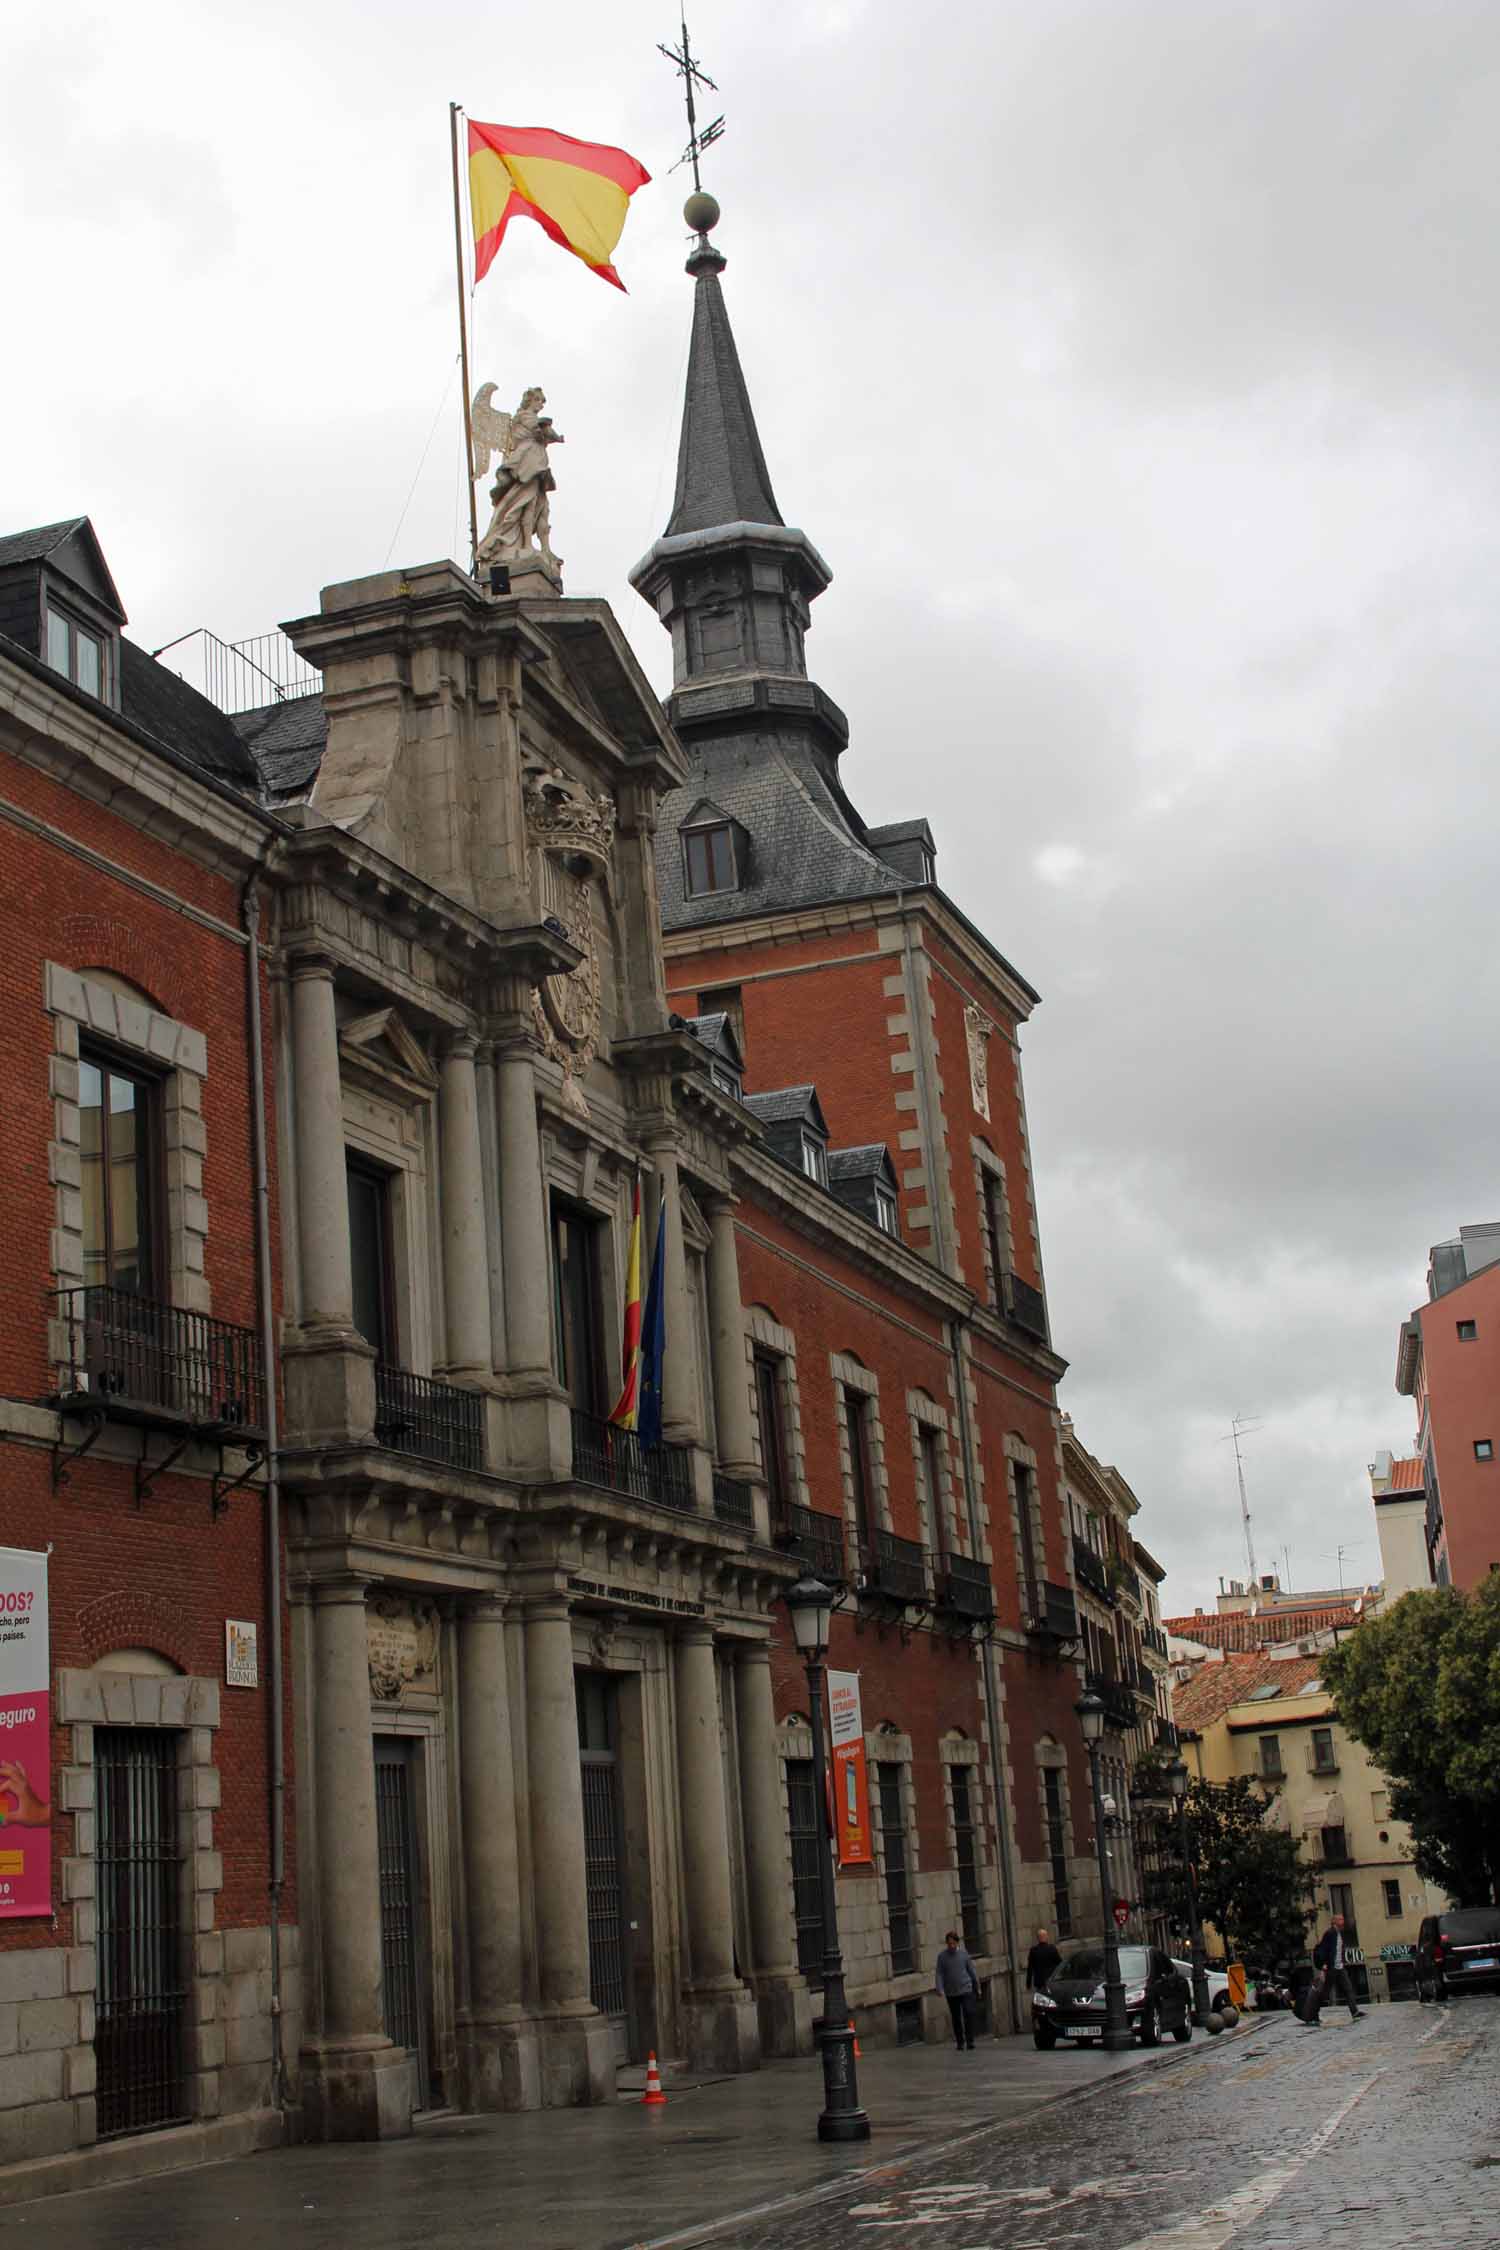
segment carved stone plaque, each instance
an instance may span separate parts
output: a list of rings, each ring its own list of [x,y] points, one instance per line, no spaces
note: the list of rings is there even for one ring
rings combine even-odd
[[[372,1595],[367,1605],[367,1635],[371,1699],[384,1702],[401,1701],[407,1693],[435,1694],[439,1628],[436,1605],[393,1594]]]

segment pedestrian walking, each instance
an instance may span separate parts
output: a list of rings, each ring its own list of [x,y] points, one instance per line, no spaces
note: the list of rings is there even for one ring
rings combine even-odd
[[[1029,1951],[1026,1972],[1026,1987],[1028,1991],[1043,1991],[1061,1963],[1062,1957],[1058,1948],[1050,1940],[1048,1931],[1044,1926],[1036,1929],[1036,1941]]]
[[[1314,1949],[1313,1960],[1316,1975],[1307,1995],[1304,2022],[1306,2028],[1320,2028],[1319,2015],[1323,2002],[1335,1993],[1347,2003],[1351,2020],[1359,2020],[1364,2013],[1357,2004],[1346,1964],[1345,1916],[1335,1913],[1329,1927]]]
[[[946,1932],[944,1948],[937,1957],[935,1983],[937,1990],[947,1999],[957,2048],[961,2052],[975,2049],[974,2030],[979,1984],[974,1963],[956,1931]]]

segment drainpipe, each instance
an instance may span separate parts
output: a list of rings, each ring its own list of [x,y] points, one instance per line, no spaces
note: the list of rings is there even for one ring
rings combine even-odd
[[[988,1637],[981,1645],[981,1665],[989,1742],[1002,1910],[1008,1964],[1007,1993],[1012,2032],[1023,2030],[1019,1988],[1019,1937],[1016,1923],[1011,1828],[1005,1785],[995,1647]],[[978,1558],[982,1545],[974,1462],[974,1451],[965,1371],[960,1342],[960,1324],[956,1319],[948,1323],[949,1348],[953,1363],[967,1520],[972,1553]]]
[[[264,1480],[269,1782],[269,1876],[272,2061],[272,2099],[277,2107],[285,2106],[286,2074],[283,2034],[280,1916],[285,1874],[285,1775],[279,1448],[278,1370],[270,1225],[270,1197],[265,1110],[266,1093],[260,988],[260,886],[275,839],[268,839],[265,854],[247,881],[241,904],[246,937],[247,995],[257,1308],[264,1371],[267,1439]]]

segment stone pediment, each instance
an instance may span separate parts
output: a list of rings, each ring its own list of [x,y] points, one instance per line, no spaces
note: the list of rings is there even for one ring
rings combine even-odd
[[[426,1097],[436,1091],[439,1076],[395,1007],[386,1007],[345,1022],[339,1028],[339,1045],[344,1060],[360,1071],[403,1086]]]

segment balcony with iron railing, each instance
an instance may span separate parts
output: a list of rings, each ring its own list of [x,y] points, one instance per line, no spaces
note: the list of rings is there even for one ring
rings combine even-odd
[[[713,1476],[713,1505],[716,1519],[748,1531],[754,1530],[754,1489],[747,1480],[732,1477],[717,1468]]]
[[[1103,1602],[1113,1606],[1114,1598],[1105,1563],[1083,1539],[1075,1536],[1073,1540],[1073,1556],[1075,1577],[1079,1586]]]
[[[1052,1642],[1076,1641],[1080,1636],[1076,1603],[1071,1589],[1040,1579],[1030,1590],[1026,1626],[1028,1631]]]
[[[265,1372],[259,1334],[253,1330],[109,1285],[89,1283],[56,1294],[62,1346],[56,1403],[61,1412],[187,1432],[200,1438],[254,1445],[264,1440],[267,1426]]]
[[[831,1585],[842,1585],[846,1576],[844,1518],[789,1502],[780,1513],[773,1532],[774,1542],[807,1572]]]
[[[862,1596],[884,1600],[903,1606],[922,1606],[928,1599],[926,1551],[922,1545],[882,1529],[875,1531],[863,1552],[859,1591]]]
[[[1017,1327],[1043,1345],[1050,1341],[1044,1294],[1013,1271],[1008,1271],[1004,1277],[1003,1304],[1006,1317]]]
[[[375,1369],[376,1408],[375,1435],[381,1445],[393,1451],[465,1470],[484,1470],[484,1410],[482,1394],[378,1360]]]
[[[985,1623],[994,1616],[994,1595],[988,1567],[984,1563],[958,1555],[948,1555],[939,1573],[937,1605],[939,1610],[972,1623]]]
[[[1179,1727],[1170,1720],[1158,1718],[1156,1723],[1155,1738],[1158,1747],[1175,1750],[1179,1748],[1181,1739]]]
[[[1121,1731],[1128,1731],[1137,1724],[1138,1714],[1135,1696],[1128,1682],[1112,1674],[1091,1670],[1086,1674],[1087,1688],[1104,1703],[1107,1724]]]
[[[1147,1647],[1161,1659],[1166,1661],[1168,1654],[1167,1637],[1163,1629],[1146,1623],[1142,1628],[1143,1639]]]
[[[613,1424],[599,1416],[574,1408],[571,1413],[573,1474],[576,1480],[686,1513],[696,1508],[688,1448],[665,1442],[646,1448],[636,1433]]]

